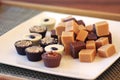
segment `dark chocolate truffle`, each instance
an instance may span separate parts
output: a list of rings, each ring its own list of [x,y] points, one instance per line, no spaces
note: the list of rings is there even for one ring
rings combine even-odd
[[[33,61],[38,61],[42,59],[41,56],[43,53],[43,48],[39,46],[32,46],[25,49],[25,50],[28,60]]]
[[[48,67],[52,67],[50,68],[57,67],[60,65],[61,57],[62,57],[61,54],[60,54],[56,52],[48,52],[43,54],[42,53],[42,58],[45,66]]]
[[[32,27],[28,30],[32,33],[38,33],[42,35],[42,38],[45,37],[47,30],[48,29],[44,26],[36,26],[38,25]]]
[[[16,41],[14,45],[15,45],[16,51],[17,49],[18,54],[22,55],[26,55],[25,50],[26,48],[32,46],[32,41],[28,40],[18,40],[20,41]]]

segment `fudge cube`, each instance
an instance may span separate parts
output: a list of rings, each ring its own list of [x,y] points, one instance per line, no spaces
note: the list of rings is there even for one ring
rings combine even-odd
[[[98,49],[98,55],[101,57],[109,57],[116,53],[116,50],[114,45],[112,44],[107,44],[103,46]]]
[[[65,43],[64,48],[64,54],[66,55],[70,55],[71,54],[70,45],[68,44],[66,45]]]
[[[96,51],[96,45],[94,40],[90,40],[86,42],[86,49],[95,49]]]
[[[99,36],[109,35],[109,30],[108,23],[105,21],[100,21],[102,22],[95,23],[95,27],[97,36],[98,36],[101,37]]]
[[[82,25],[79,25],[79,30],[86,30],[86,27]]]
[[[82,49],[79,53],[79,60],[82,62],[92,62],[95,58],[96,53],[95,49]]]
[[[56,30],[56,34],[59,36],[61,36],[63,31],[65,31],[65,24],[66,23],[62,22],[58,24],[55,29]]]
[[[101,37],[96,40],[96,45],[97,49],[102,46],[106,44],[109,44],[109,41],[107,37]]]
[[[109,31],[109,35],[101,36],[104,37],[108,37],[108,38],[110,45],[112,42],[112,35]]]
[[[84,42],[88,35],[88,32],[84,30],[80,30],[78,34],[77,35],[76,40],[79,40]]]
[[[74,33],[72,32],[64,32],[66,31],[62,32],[61,39],[63,45],[67,45],[68,44],[69,46],[71,42],[74,42]]]
[[[79,25],[73,20],[69,21],[68,20],[65,24],[66,28],[65,26],[65,31],[71,31],[77,34],[79,30]]]
[[[74,41],[76,42],[72,42],[70,45],[71,55],[73,58],[78,58],[78,54],[81,49],[85,49],[86,47],[85,43],[81,41]]]
[[[93,32],[89,32],[87,38],[89,40],[97,40],[97,35]]]
[[[92,25],[87,25],[86,28],[87,31],[90,32],[94,32],[94,26]]]

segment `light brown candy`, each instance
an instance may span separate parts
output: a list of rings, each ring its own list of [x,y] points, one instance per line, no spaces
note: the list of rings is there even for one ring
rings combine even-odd
[[[70,55],[71,54],[70,45],[67,44],[66,46],[64,43],[64,49],[65,47],[64,54]]]
[[[110,44],[109,43],[108,37],[100,37],[100,38],[96,40],[96,47],[98,48],[106,44]]]
[[[80,30],[78,34],[77,35],[76,39],[84,42],[87,37],[88,33],[88,32],[84,30]]]
[[[86,42],[86,48],[89,49],[96,49],[96,45],[94,40],[90,40]]]
[[[102,22],[95,23],[95,27],[97,36],[100,36],[98,37],[102,36],[109,35],[109,30],[108,23],[105,21],[100,21]]]
[[[59,36],[61,36],[63,31],[65,31],[65,24],[66,23],[62,22],[58,24],[55,29],[56,30],[56,34]]]
[[[71,31],[77,34],[79,30],[79,25],[73,20],[69,21],[68,20],[65,24],[66,28],[65,26],[65,31]]]
[[[72,42],[74,42],[74,33],[72,32],[64,32],[66,31],[62,32],[61,39],[63,45],[68,45]]]
[[[95,49],[82,49],[79,53],[79,60],[82,62],[91,62],[95,59],[95,55],[96,55]]]
[[[112,44],[107,44],[103,46],[98,49],[98,55],[102,57],[109,57],[116,53],[116,50],[114,45]]]
[[[79,25],[79,30],[86,30],[86,27],[82,25]]]

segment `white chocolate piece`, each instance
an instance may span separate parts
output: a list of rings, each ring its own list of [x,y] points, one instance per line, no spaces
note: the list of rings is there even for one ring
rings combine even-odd
[[[49,45],[45,47],[45,51],[48,52],[52,51],[55,52],[62,54],[64,50],[64,46],[63,45],[55,44],[51,44],[53,45]],[[56,47],[56,51],[55,49]]]
[[[40,25],[42,26],[46,26],[47,27],[47,31],[48,29],[49,31],[54,29],[54,28],[56,21],[54,18],[48,17],[44,17],[40,18]]]
[[[39,42],[40,40],[41,38],[42,40],[42,35],[37,33],[30,33],[26,35],[25,34],[24,39],[29,40],[33,42],[33,45],[35,42],[35,44]]]

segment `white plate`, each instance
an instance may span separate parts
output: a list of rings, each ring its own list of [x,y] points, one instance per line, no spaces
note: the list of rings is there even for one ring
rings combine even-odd
[[[40,23],[39,20],[42,16],[49,16],[55,18],[57,21],[57,23],[60,22],[60,19],[69,16],[66,14],[62,14],[50,12],[43,12],[21,24],[16,27],[3,35],[0,38],[0,63],[2,63],[10,65],[15,66],[32,70],[43,72],[47,73],[52,74],[69,77],[81,79],[94,79],[96,78],[102,73],[116,61],[120,56],[120,33],[119,35],[120,27],[120,22],[116,21],[114,21],[102,19],[90,17],[80,16],[73,15],[76,19],[80,19],[84,21],[87,24],[92,24],[99,21],[104,21],[102,20],[108,21],[111,33],[112,33],[113,39],[113,44],[115,44],[117,51],[117,53],[111,57],[107,58],[103,58],[97,57],[96,58],[93,63],[83,63],[81,62],[77,59],[73,59],[69,56],[64,56],[62,59],[60,66],[56,68],[48,68],[44,66],[43,61],[35,62],[31,62],[27,60],[26,56],[22,56],[18,55],[14,46],[15,41],[16,41],[23,38],[22,37],[26,34],[29,33],[29,29],[31,26],[38,25]]]

